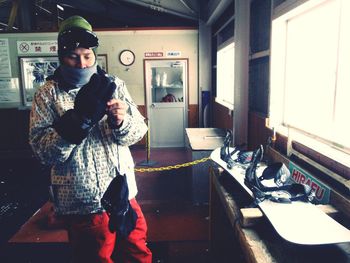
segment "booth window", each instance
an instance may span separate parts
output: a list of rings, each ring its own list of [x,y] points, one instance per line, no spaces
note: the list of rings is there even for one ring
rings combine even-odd
[[[233,110],[234,100],[234,56],[235,48],[234,50],[235,45],[233,40],[229,40],[219,47],[217,53],[217,85],[216,102],[221,104],[232,110]]]
[[[350,126],[348,122],[348,115],[350,111],[350,79],[348,71],[350,67],[350,38],[349,29],[345,26],[350,24],[350,0],[310,0],[298,5],[289,5],[289,10],[273,14],[271,46],[271,81],[270,104],[270,127],[285,135],[290,139],[300,142],[350,167],[349,159],[350,149]]]

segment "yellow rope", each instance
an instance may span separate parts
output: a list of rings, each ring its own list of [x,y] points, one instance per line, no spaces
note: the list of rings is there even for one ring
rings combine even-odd
[[[205,162],[211,159],[209,158],[211,157],[204,157],[206,158],[199,159],[194,161],[188,162],[182,164],[178,164],[169,166],[152,168],[134,168],[135,172],[145,172],[162,171],[176,169],[177,169],[194,165]]]
[[[147,134],[146,140],[147,154],[147,162],[151,161],[150,160],[150,132],[148,129]],[[148,122],[148,118],[147,121],[147,125],[149,126]]]

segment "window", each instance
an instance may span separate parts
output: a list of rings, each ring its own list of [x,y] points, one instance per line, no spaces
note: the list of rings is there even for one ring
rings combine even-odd
[[[234,56],[235,46],[233,40],[229,40],[224,44],[219,47],[217,53],[217,88],[216,101],[232,110],[233,110],[234,100]]]
[[[338,150],[339,160],[349,166],[350,140],[350,127],[347,116],[350,112],[350,78],[348,72],[350,68],[350,32],[346,26],[350,24],[350,0],[309,0],[273,20],[272,25],[271,60],[270,124],[274,128],[295,140],[299,140],[317,150],[329,146],[321,153],[334,156],[331,152],[334,148]]]

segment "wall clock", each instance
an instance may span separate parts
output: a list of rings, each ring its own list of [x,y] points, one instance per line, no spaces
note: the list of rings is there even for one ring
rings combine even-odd
[[[122,50],[120,53],[119,57],[119,61],[125,66],[129,66],[133,64],[135,60],[135,54],[130,50]]]

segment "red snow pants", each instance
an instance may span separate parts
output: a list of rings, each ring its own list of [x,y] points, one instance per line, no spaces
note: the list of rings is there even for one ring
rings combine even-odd
[[[69,240],[72,250],[72,258],[74,263],[111,263],[115,262],[126,263],[130,262],[151,263],[152,261],[152,254],[146,244],[147,225],[143,214],[139,205],[135,199],[131,199],[130,203],[138,216],[135,229],[130,234],[127,238],[121,240],[117,239],[116,234],[109,231],[108,225],[109,217],[105,212],[96,214],[86,215],[74,215],[64,216],[65,220],[67,224]]]

